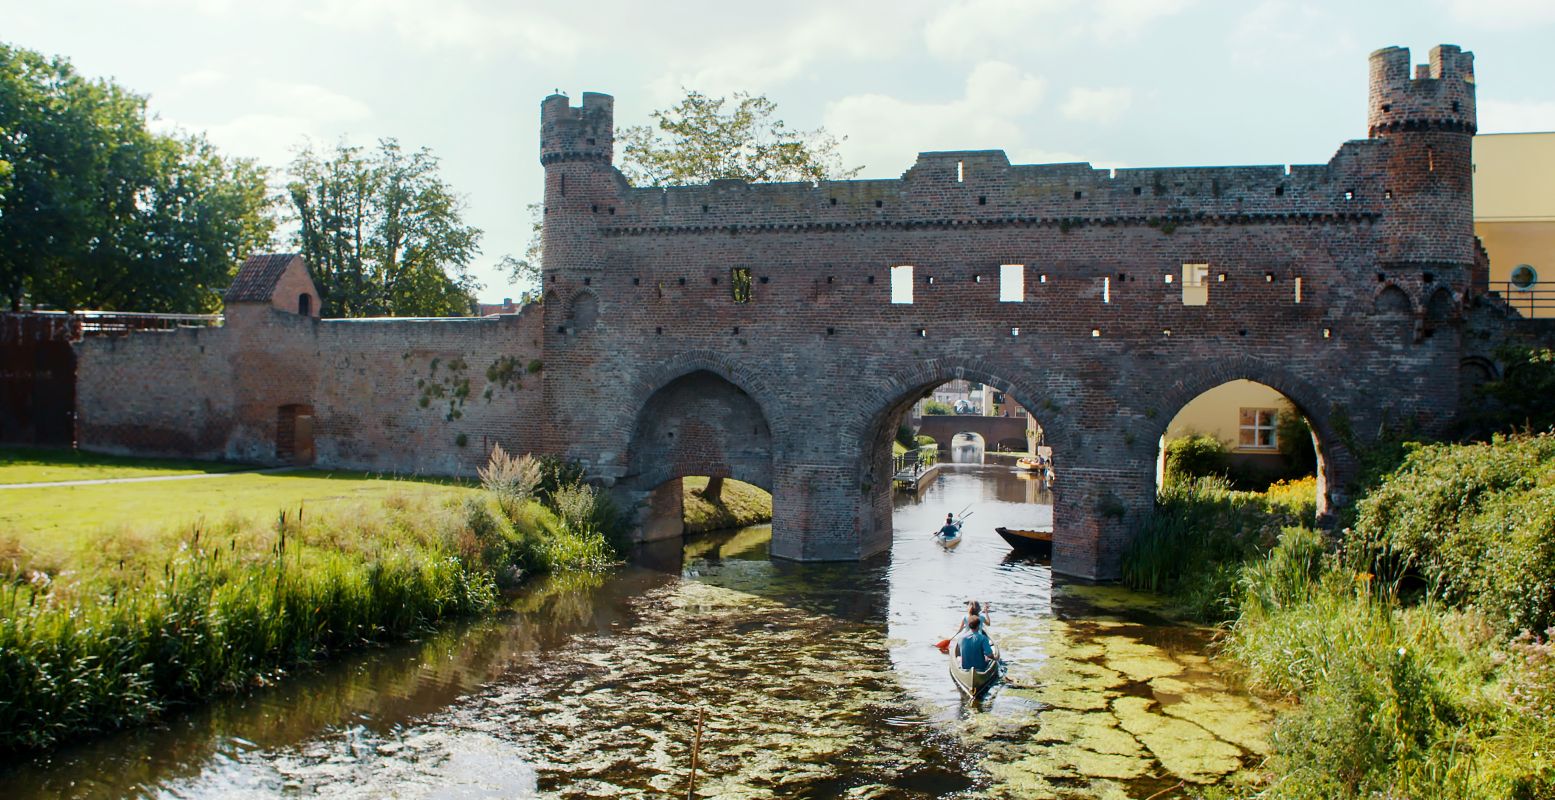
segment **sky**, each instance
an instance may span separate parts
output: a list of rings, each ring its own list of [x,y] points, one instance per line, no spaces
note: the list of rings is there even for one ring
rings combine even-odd
[[[671,106],[690,88],[719,96],[741,90],[769,97],[792,128],[824,128],[840,138],[843,160],[867,178],[898,178],[923,150],[1003,149],[1015,164],[1085,160],[1102,167],[1325,163],[1343,141],[1366,136],[1367,54],[1388,44],[1409,47],[1420,64],[1435,44],[1452,43],[1475,52],[1480,132],[1555,130],[1555,65],[1544,56],[1555,35],[1555,0],[947,0],[732,2],[513,2],[470,0],[0,0],[0,41],[69,58],[84,75],[110,78],[148,98],[160,128],[203,132],[225,152],[283,169],[303,142],[367,144],[391,136],[407,147],[428,147],[441,159],[444,176],[466,200],[466,220],[485,231],[482,255],[472,266],[487,302],[521,293],[493,268],[504,253],[522,254],[530,234],[526,205],[542,198],[538,137],[540,101],[557,90],[578,99],[585,90],[614,94],[617,127],[648,123],[650,111]]]

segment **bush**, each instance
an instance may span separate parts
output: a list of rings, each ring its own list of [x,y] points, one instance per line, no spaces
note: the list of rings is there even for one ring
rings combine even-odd
[[[919,435],[915,437],[916,446],[920,448],[926,448],[932,446],[938,449],[938,443],[932,437],[925,435]]]
[[[944,416],[953,415],[954,411],[951,405],[934,399],[927,399],[924,403],[923,411],[924,415],[931,415]]]
[[[542,473],[541,464],[530,455],[511,456],[498,444],[493,447],[486,467],[478,469],[478,474],[485,489],[496,497],[511,514],[510,510],[531,497],[541,483]]]
[[[1481,608],[1504,633],[1544,629],[1555,623],[1555,434],[1498,438],[1487,444],[1417,446],[1393,477],[1358,503],[1352,535],[1345,541],[1351,567],[1371,572],[1394,587]]]
[[[1229,454],[1225,443],[1212,435],[1194,434],[1167,442],[1165,446],[1165,464],[1163,482],[1167,484],[1181,483],[1212,476],[1224,476],[1228,474]]]

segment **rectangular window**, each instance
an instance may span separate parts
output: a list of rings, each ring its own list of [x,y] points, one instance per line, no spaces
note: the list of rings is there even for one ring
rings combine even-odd
[[[1207,305],[1209,287],[1208,282],[1209,264],[1183,264],[1182,303],[1186,306],[1203,306]]]
[[[1000,266],[1000,302],[1024,302],[1024,265],[1018,264],[1008,264]]]
[[[896,304],[913,304],[913,266],[907,265],[891,267],[891,303]]]
[[[730,279],[733,301],[737,303],[748,303],[751,298],[751,272],[749,267],[733,267]]]
[[[1295,303],[1299,304],[1303,301],[1302,292],[1302,278],[1297,276],[1294,280],[1294,299]]]
[[[1239,416],[1239,448],[1246,449],[1272,450],[1277,448],[1276,432],[1278,411],[1274,409],[1254,408],[1241,408]]]
[[[1104,277],[1103,290],[1103,303],[1110,303],[1110,277]]]

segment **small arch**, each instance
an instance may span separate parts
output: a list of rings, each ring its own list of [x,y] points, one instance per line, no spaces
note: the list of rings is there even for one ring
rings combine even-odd
[[[1407,315],[1413,312],[1413,305],[1407,293],[1394,284],[1387,284],[1374,296],[1374,309],[1378,314],[1401,315]]]
[[[592,329],[598,320],[599,312],[599,305],[597,296],[591,291],[580,291],[574,295],[569,302],[567,319],[574,332],[581,333]]]
[[[1456,306],[1451,291],[1444,287],[1438,287],[1430,296],[1426,303],[1426,319],[1434,323],[1447,321],[1455,316]]]
[[[307,293],[302,293],[298,295],[297,306],[297,314],[304,316],[312,316],[313,297]]]
[[[1460,403],[1470,400],[1475,397],[1478,389],[1487,383],[1496,380],[1498,375],[1495,365],[1490,359],[1479,356],[1470,356],[1462,359],[1460,363],[1459,382]]]

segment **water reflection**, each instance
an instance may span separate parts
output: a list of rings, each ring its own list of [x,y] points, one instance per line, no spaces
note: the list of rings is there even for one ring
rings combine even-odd
[[[632,565],[610,576],[572,576],[535,585],[501,618],[446,631],[419,643],[374,651],[253,696],[220,703],[156,729],[119,736],[0,772],[0,797],[240,797],[327,793],[339,797],[665,796],[686,790],[695,715],[706,709],[698,793],[732,797],[922,797],[961,792],[968,796],[1145,796],[1182,780],[1213,781],[1266,751],[1264,712],[1222,684],[1202,655],[1208,632],[1172,624],[1150,613],[1149,600],[1112,589],[1056,583],[1046,565],[1015,557],[992,530],[995,525],[1034,527],[1053,521],[1050,500],[1007,466],[952,466],[920,497],[899,497],[891,555],[865,564],[807,565],[768,560],[769,529],[761,527],[643,548]],[[975,706],[964,701],[947,676],[946,657],[930,644],[953,631],[965,599],[986,599],[1010,666],[1006,682]],[[969,517],[962,546],[947,552],[932,536],[944,514],[965,507]]]

